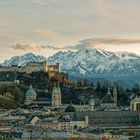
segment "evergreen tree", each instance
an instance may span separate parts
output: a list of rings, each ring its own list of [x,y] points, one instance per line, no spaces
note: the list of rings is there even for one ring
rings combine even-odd
[[[96,90],[96,92],[100,92],[101,90],[101,84],[99,80],[97,83]]]
[[[135,93],[139,93],[140,92],[140,88],[138,84],[134,84],[133,88],[132,89],[133,92]]]

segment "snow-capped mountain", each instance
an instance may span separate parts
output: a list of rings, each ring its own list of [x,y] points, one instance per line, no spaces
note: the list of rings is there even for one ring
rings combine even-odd
[[[6,60],[1,64],[4,66],[16,66],[14,65],[20,66],[24,66],[29,62],[43,62],[47,59],[44,57],[39,55],[35,55],[32,53],[28,53],[26,54],[21,56],[17,56],[10,58],[12,59]]]
[[[90,49],[86,50],[72,51],[65,52],[61,52],[61,51],[57,53],[51,57],[48,58],[48,62],[51,64],[57,63],[61,63],[62,65],[62,70],[69,72],[70,75],[79,77],[94,78],[100,78],[111,79],[112,81],[112,78],[118,80],[125,79],[126,81],[128,77],[128,79],[137,80],[137,78],[140,82],[140,56],[137,55],[133,53],[123,52],[112,52],[99,49]]]
[[[94,49],[90,50],[82,50],[74,52],[73,51],[63,52],[59,52],[54,55],[53,56],[48,58],[48,62],[51,63],[61,63],[62,65],[62,69],[66,71],[77,72],[80,74],[84,75],[99,74],[103,74],[112,73],[116,74],[120,73],[121,75],[125,74],[126,75],[132,73],[130,74],[135,74],[140,73],[140,56],[137,55],[132,53],[120,52],[116,53],[98,49]]]
[[[52,56],[48,58],[48,60],[47,60],[49,64],[53,64],[60,63],[62,66],[62,71],[68,72],[71,77],[78,78],[88,78],[92,80],[99,79],[104,79],[117,81],[130,85],[130,83],[140,83],[140,56],[137,55],[133,53],[123,52],[112,52],[99,49],[86,49],[88,50],[70,51],[64,52],[60,51]],[[29,53],[22,56],[15,56],[8,60],[5,60],[3,64],[1,65],[7,66],[11,66],[15,65],[22,66],[26,65],[26,63],[31,62],[43,62],[47,59],[42,56],[37,56],[31,53]]]

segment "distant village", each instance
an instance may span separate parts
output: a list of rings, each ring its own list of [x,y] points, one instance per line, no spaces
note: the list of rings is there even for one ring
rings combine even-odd
[[[46,61],[45,62],[39,63],[33,62],[27,63],[27,65],[23,67],[15,66],[7,67],[0,66],[0,138],[9,138],[25,140],[28,139],[60,138],[64,139],[65,138],[73,138],[77,139],[82,138],[90,139],[93,138],[97,140],[100,139],[107,140],[133,140],[134,136],[137,136],[140,140],[140,99],[139,95],[140,93],[140,89],[138,85],[134,85],[134,89],[127,89],[124,91],[123,87],[116,83],[111,84],[107,82],[99,82],[95,85],[87,79],[74,81],[70,79],[68,73],[61,71],[61,64],[48,65]]]

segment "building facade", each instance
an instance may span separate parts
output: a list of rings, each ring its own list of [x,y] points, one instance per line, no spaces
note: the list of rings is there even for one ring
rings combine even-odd
[[[82,121],[85,120],[85,117],[88,116],[87,121],[90,126],[99,127],[115,127],[132,126],[136,126],[140,125],[140,112],[138,111],[84,111],[80,112],[74,112],[76,113],[76,117],[78,121]],[[72,114],[74,113],[69,113],[70,116],[74,115]]]
[[[0,72],[14,72],[29,73],[36,72],[40,71],[47,72],[51,73],[56,72],[60,73],[61,72],[60,65],[58,62],[56,65],[48,65],[46,61],[44,62],[30,62],[26,64],[27,65],[22,67],[20,66],[12,66],[10,67],[0,66]]]

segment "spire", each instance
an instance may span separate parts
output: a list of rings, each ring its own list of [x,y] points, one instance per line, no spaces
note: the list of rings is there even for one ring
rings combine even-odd
[[[30,83],[29,89],[33,89],[32,85]]]
[[[56,87],[56,83],[54,81],[54,87]]]
[[[78,119],[77,114],[78,113],[74,112],[71,120],[73,121],[77,121]]]
[[[111,87],[108,87],[108,91],[107,94],[111,95],[110,88]]]
[[[72,107],[72,101],[70,99],[70,104]]]
[[[91,98],[94,98],[94,95],[92,95]]]
[[[115,84],[113,91],[113,98],[115,103],[117,104],[117,89]]]
[[[117,89],[115,84],[113,92],[117,92]]]
[[[113,97],[116,97],[117,95],[117,89],[115,84],[113,91]]]

